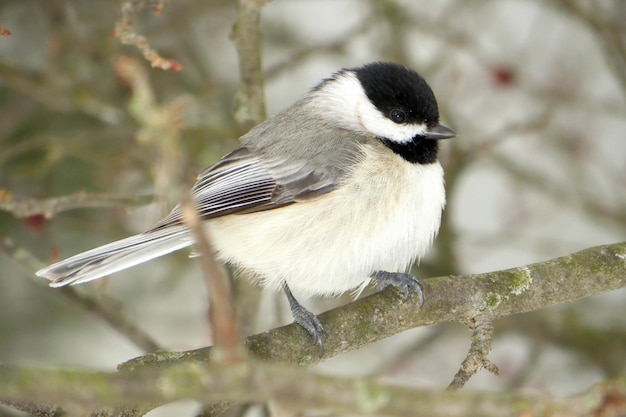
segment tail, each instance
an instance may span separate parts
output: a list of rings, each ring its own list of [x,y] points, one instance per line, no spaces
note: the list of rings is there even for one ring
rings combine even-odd
[[[193,241],[191,234],[185,226],[173,226],[136,235],[81,253],[37,271],[36,275],[51,280],[50,286],[57,287],[82,283],[97,279],[191,245]]]

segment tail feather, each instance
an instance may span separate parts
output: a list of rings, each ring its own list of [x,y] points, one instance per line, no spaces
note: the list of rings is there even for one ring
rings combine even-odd
[[[37,271],[36,275],[51,280],[50,286],[57,287],[82,283],[97,279],[191,245],[193,241],[191,234],[185,226],[175,226],[136,235],[81,253]]]

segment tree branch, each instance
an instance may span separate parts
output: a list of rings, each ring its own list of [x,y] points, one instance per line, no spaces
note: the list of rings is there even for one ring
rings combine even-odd
[[[403,303],[394,289],[389,289],[319,315],[328,335],[325,342],[325,359],[357,349],[409,329],[441,322],[459,322],[469,325],[475,322],[488,322],[506,316],[538,310],[552,305],[570,301],[626,287],[626,242],[593,247],[570,255],[520,267],[499,271],[461,276],[449,276],[422,280],[426,299],[423,308],[419,309],[419,300],[414,296]],[[319,352],[307,333],[299,326],[292,324],[248,337],[245,342],[252,356],[260,359],[304,366],[312,366],[320,361]],[[121,369],[135,370],[146,367],[159,367],[181,362],[205,362],[209,356],[210,347],[183,352],[160,352],[136,358],[120,365]]]

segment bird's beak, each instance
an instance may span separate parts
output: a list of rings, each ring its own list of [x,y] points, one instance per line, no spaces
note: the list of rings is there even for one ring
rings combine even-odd
[[[438,123],[436,126],[427,130],[425,136],[426,138],[436,140],[453,138],[457,136],[456,132],[453,130]]]

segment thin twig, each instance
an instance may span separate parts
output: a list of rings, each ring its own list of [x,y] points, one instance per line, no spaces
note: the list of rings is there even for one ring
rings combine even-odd
[[[134,21],[137,15],[144,6],[145,1],[135,0],[130,0],[123,3],[121,9],[122,16],[116,23],[114,30],[114,35],[119,39],[122,44],[134,46],[141,51],[145,59],[154,67],[172,71],[179,71],[184,68],[178,61],[161,57],[157,51],[150,47],[146,37],[138,34],[134,27]],[[165,5],[161,2],[153,9],[156,15],[160,15]]]
[[[462,388],[468,380],[480,370],[484,368],[498,376],[498,370],[497,366],[487,359],[491,351],[491,347],[493,339],[493,327],[491,321],[487,320],[481,320],[473,324],[474,329],[471,345],[466,357],[454,377],[447,389],[453,390]]]

